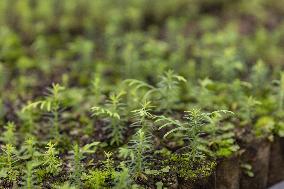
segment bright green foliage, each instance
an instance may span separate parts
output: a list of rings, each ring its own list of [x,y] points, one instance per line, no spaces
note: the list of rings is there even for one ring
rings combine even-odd
[[[215,134],[212,134],[209,140],[209,146],[214,149],[212,150],[214,151],[216,156],[219,157],[229,157],[239,150],[239,146],[236,144],[235,135],[233,131],[234,126],[228,123],[227,125],[224,125],[219,128],[218,129]]]
[[[281,73],[281,78],[279,84],[279,94],[278,92],[279,98],[279,110],[281,111],[283,110],[283,106],[284,92],[284,73]]]
[[[125,81],[129,86],[134,88],[136,90],[144,90],[144,95],[143,100],[148,99],[158,101],[159,108],[165,110],[169,111],[175,107],[175,103],[179,102],[178,101],[180,91],[180,87],[181,83],[186,83],[186,79],[180,75],[176,75],[172,70],[169,70],[159,77],[159,81],[157,84],[157,86],[153,86],[146,83],[145,82],[133,79],[129,79]]]
[[[281,72],[280,75],[280,79],[278,80],[274,80],[273,83],[274,86],[272,86],[273,91],[270,93],[272,93],[270,96],[273,109],[275,116],[271,117],[265,116],[263,117],[266,117],[261,120],[262,123],[261,126],[265,128],[259,128],[263,131],[264,130],[270,130],[268,131],[274,130],[272,131],[282,137],[284,132],[283,115],[284,86],[284,73]],[[267,124],[264,122],[265,120],[268,122]],[[273,135],[270,135],[270,137],[271,139]],[[271,132],[267,134],[272,134]],[[261,135],[263,133],[262,131]]]
[[[246,98],[244,98],[246,99],[242,102],[241,107],[239,114],[239,115],[243,121],[243,125],[251,123],[255,115],[255,111],[257,106],[261,105],[261,102],[255,99],[255,98],[251,96]]]
[[[36,128],[36,120],[38,119],[39,115],[36,114],[36,110],[32,109],[27,109],[24,111],[18,111],[17,113],[19,117],[22,121],[23,122],[21,126],[20,131],[24,133],[27,133],[27,135],[32,134],[35,132]]]
[[[166,109],[168,111],[174,107],[177,102],[179,98],[180,86],[181,83],[185,83],[186,81],[186,79],[184,77],[177,75],[171,70],[164,72],[166,73],[159,78],[161,78],[157,85],[157,91],[159,92],[160,106],[162,109]]]
[[[36,188],[36,182],[35,184],[36,180],[35,169],[39,164],[39,162],[37,162],[29,161],[28,163],[27,161],[26,167],[24,180],[24,184],[23,184],[25,189],[32,189]]]
[[[107,160],[103,161],[103,168],[102,170],[98,169],[93,170],[88,173],[83,175],[83,180],[85,180],[85,183],[86,187],[95,189],[97,188],[101,188],[106,187],[107,183],[106,181],[108,180],[112,180],[114,177],[115,173],[114,166],[114,162],[111,156],[112,156],[112,153],[105,152],[106,159]]]
[[[10,144],[14,145],[16,144],[16,140],[14,139],[16,139],[15,134],[16,127],[14,123],[13,122],[9,122],[4,126],[5,130],[2,134],[1,140],[6,144]]]
[[[276,91],[276,99],[278,106],[278,110],[279,112],[283,111],[284,95],[284,73],[282,72],[280,76],[280,79],[279,80],[275,80],[273,81],[274,85],[276,85],[275,89]]]
[[[157,182],[156,185],[157,189],[163,189],[163,183],[161,182]]]
[[[154,117],[151,113],[154,107],[152,106],[150,101],[146,101],[146,99],[142,104],[141,102],[141,107],[138,109],[133,110],[132,113],[134,114],[133,117],[134,122],[133,120],[132,126],[136,127],[140,127],[143,131],[148,131],[152,129],[151,126],[152,128],[151,124],[152,124],[149,120],[149,119],[153,119]]]
[[[26,174],[26,180],[25,185],[27,186],[24,186],[28,189],[32,189],[34,185],[33,180],[33,167],[32,163],[27,163]]]
[[[19,174],[19,171],[17,165],[17,161],[19,161],[18,152],[14,146],[10,144],[7,144],[1,148],[2,152],[0,158],[0,178],[4,178],[9,179],[7,180],[11,182],[16,180]]]
[[[123,112],[123,107],[122,98],[124,94],[122,91],[121,93],[115,94],[111,94],[104,107],[100,107],[98,106],[92,107],[93,116],[106,118],[107,120],[111,122],[107,125],[107,128],[109,132],[108,136],[110,139],[110,144],[113,145],[120,145],[123,141],[123,132],[125,128],[124,129],[123,122],[123,116],[122,118]]]
[[[224,116],[227,115],[232,115],[233,113],[234,112],[226,111],[216,111],[211,113],[209,121],[210,121],[210,123],[207,132],[211,133],[210,134],[208,141],[210,148],[213,150],[216,157],[229,157],[239,150],[239,146],[236,143],[234,130],[234,126],[233,124],[224,122],[224,119],[228,119],[228,116]]]
[[[275,127],[275,122],[271,117],[265,116],[257,120],[257,121],[254,126],[254,131],[256,136],[261,137],[267,137],[272,140],[273,140],[273,136],[272,134]]]
[[[114,167],[114,160],[112,158],[112,153],[110,152],[105,152],[105,155],[106,159],[107,160],[103,161],[104,166],[104,170],[107,174],[108,175],[112,178],[113,176],[114,170],[115,172]]]
[[[105,183],[108,177],[108,175],[106,171],[96,169],[89,172],[88,174],[83,176],[83,179],[85,182],[86,187],[93,189],[102,188],[104,188],[106,183]]]
[[[242,169],[245,174],[250,177],[254,177],[254,174],[252,169],[252,165],[247,163],[242,163],[241,166]]]
[[[33,160],[41,155],[40,154],[37,150],[36,147],[37,142],[34,137],[30,137],[26,139],[24,143],[23,148],[21,149],[23,152],[22,158],[25,159],[29,159]]]
[[[128,168],[126,167],[124,163],[120,163],[122,164],[120,165],[121,171],[117,172],[115,172],[114,177],[114,182],[115,184],[113,188],[116,189],[126,189],[130,188],[131,184],[132,186],[132,181],[130,177],[130,172]]]
[[[194,184],[205,180],[213,174],[216,164],[231,156],[238,157],[244,162],[242,152],[249,152],[247,142],[257,140],[273,140],[275,136],[284,138],[284,65],[284,48],[283,44],[284,34],[284,3],[278,0],[229,1],[221,0],[212,1],[206,0],[81,0],[48,0],[44,1],[30,0],[0,0],[0,140],[1,144],[0,157],[0,188],[93,188],[97,189],[110,188],[124,189],[129,188],[179,188],[185,179]],[[250,177],[255,168],[244,163],[240,166]]]
[[[160,125],[159,130],[167,128],[171,129],[164,134],[164,138],[169,138],[170,135],[176,135],[175,140],[181,138],[185,144],[185,145],[178,150],[176,154],[169,155],[171,159],[166,160],[166,164],[170,166],[173,171],[177,172],[180,177],[187,179],[196,180],[196,179],[209,176],[213,171],[216,164],[214,160],[214,156],[221,157],[227,157],[231,155],[239,149],[237,145],[235,145],[234,134],[231,130],[233,127],[222,127],[218,125],[222,118],[221,114],[232,113],[228,111],[217,111],[210,113],[203,113],[196,109],[189,111],[185,111],[184,122],[163,116],[157,116],[155,123]],[[208,140],[200,135],[204,133],[210,134]]]
[[[168,166],[166,166],[160,169],[161,170],[146,169],[145,172],[147,175],[156,175],[154,176],[160,175],[164,176],[166,174],[170,172],[170,167]]]
[[[84,169],[82,164],[82,160],[87,156],[84,155],[89,154],[93,154],[96,152],[97,146],[100,143],[98,142],[93,142],[91,143],[86,145],[81,148],[80,148],[78,144],[75,144],[73,147],[72,156],[73,154],[73,163],[72,161],[73,169],[72,174],[71,176],[74,182],[75,186],[80,188],[82,185],[81,179]]]
[[[185,114],[184,118],[186,122],[180,122],[179,120],[175,120],[171,118],[168,118],[164,116],[158,116],[155,121],[157,124],[161,124],[161,125],[158,130],[171,126],[175,126],[174,128],[167,132],[164,136],[165,139],[168,136],[177,132],[181,132],[181,138],[186,142],[189,144],[183,147],[186,153],[187,153],[191,156],[193,161],[197,158],[203,157],[206,154],[211,154],[211,151],[207,148],[207,144],[205,140],[204,139],[200,137],[200,134],[205,131],[205,127],[209,119],[208,114],[203,113],[198,110],[199,109],[194,109],[190,111],[185,111],[186,115]]]
[[[76,189],[76,187],[75,186],[71,186],[68,182],[63,183],[65,184],[59,185],[55,185],[54,188],[57,189]]]
[[[83,170],[81,162],[81,160],[83,157],[83,155],[78,144],[75,144],[73,150],[74,158],[73,162],[74,160],[74,169],[72,177],[74,178],[74,182],[77,187],[80,187],[82,185],[81,182],[81,177]]]
[[[214,86],[214,82],[208,78],[206,78],[198,81],[199,85],[197,89],[193,91],[194,95],[194,96],[198,101],[199,106],[203,108],[213,108],[214,104],[215,97],[214,90],[212,90],[212,86]]]
[[[57,175],[61,170],[62,162],[62,161],[58,156],[59,153],[55,147],[57,145],[55,144],[50,141],[46,146],[46,150],[44,154],[43,155],[43,165],[45,166],[45,170],[47,174]]]
[[[37,108],[41,110],[43,110],[49,112],[55,112],[59,110],[60,106],[60,91],[61,93],[64,89],[64,87],[63,87],[58,84],[53,84],[51,89],[50,87],[48,90],[49,95],[43,100],[34,102],[27,105],[27,106],[23,108],[23,111],[30,109],[34,109]]]
[[[141,177],[141,178],[145,177],[143,173],[147,167],[146,157],[146,152],[150,150],[151,148],[151,142],[150,137],[142,130],[144,129],[139,129],[130,142],[128,148],[121,148],[120,151],[120,155],[125,158],[129,157],[130,158],[130,162],[129,162],[131,170],[135,178]]]
[[[51,121],[52,127],[53,138],[57,141],[59,141],[60,134],[59,133],[59,126],[60,122],[59,117],[60,116],[59,113],[62,104],[61,103],[60,95],[63,90],[65,89],[64,87],[59,85],[60,84],[52,84],[52,88],[49,88],[48,91],[49,94],[46,96],[44,100],[37,101],[29,104],[22,109],[22,111],[26,111],[32,109],[38,109],[47,112],[51,113],[52,115]]]
[[[102,94],[102,84],[103,86],[102,79],[98,76],[96,75],[93,79],[91,85],[91,90],[94,97],[95,103],[97,103],[97,106],[98,104],[101,100]]]
[[[259,91],[265,89],[263,88],[267,86],[268,85],[264,85],[267,83],[267,80],[269,72],[267,65],[262,61],[260,60],[253,66],[252,70],[251,79],[251,81],[255,88],[255,90]]]
[[[284,137],[284,123],[282,122],[278,122],[275,127],[276,128],[274,128],[277,135],[281,137]]]

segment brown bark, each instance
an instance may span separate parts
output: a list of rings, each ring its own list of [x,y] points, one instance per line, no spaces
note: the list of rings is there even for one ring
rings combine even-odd
[[[252,166],[252,170],[255,176],[251,177],[248,176],[242,171],[240,183],[240,188],[243,189],[266,189],[267,187],[268,175],[269,164],[270,150],[270,142],[266,140],[256,139],[245,145],[245,151],[242,157],[242,161],[246,163],[250,163]]]
[[[239,158],[238,156],[233,156],[233,157],[226,159],[224,159],[218,163],[216,170],[215,182],[212,188],[219,189],[238,189],[240,188],[239,177],[240,173]]]
[[[269,166],[268,185],[269,186],[270,186],[284,180],[284,138],[277,137],[276,136],[274,141],[271,145],[270,161]]]

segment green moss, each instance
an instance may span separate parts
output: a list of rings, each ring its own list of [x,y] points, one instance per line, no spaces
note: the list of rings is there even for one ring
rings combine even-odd
[[[204,158],[205,157],[192,160],[188,155],[184,154],[182,155],[172,154],[169,160],[165,160],[166,163],[170,165],[172,171],[176,172],[179,177],[184,179],[187,180],[192,180],[194,181],[200,179],[205,178],[211,175],[214,170],[216,165],[215,161]]]

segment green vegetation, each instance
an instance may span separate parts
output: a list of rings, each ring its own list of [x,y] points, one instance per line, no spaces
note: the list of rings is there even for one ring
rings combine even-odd
[[[284,137],[284,74],[283,70],[284,32],[284,6],[276,0],[233,1],[217,0],[212,1],[202,0],[120,0],[47,0],[43,1],[29,0],[1,0],[0,5],[0,167],[0,188],[53,188],[70,189],[89,188],[93,189],[108,188],[122,189],[155,188],[173,188],[180,181],[198,182],[211,176],[214,172],[220,160],[243,154],[246,138],[273,141],[275,137]],[[242,160],[241,168],[247,176],[254,177],[254,167]]]

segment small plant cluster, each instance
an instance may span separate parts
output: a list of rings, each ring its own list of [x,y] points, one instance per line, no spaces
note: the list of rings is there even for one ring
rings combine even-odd
[[[252,2],[236,1],[164,0],[147,1],[135,0],[90,0],[46,1],[24,0],[1,0],[0,5],[0,176],[0,188],[49,188],[72,189],[89,188],[93,189],[110,188],[119,189],[162,188],[179,188],[184,181],[193,184],[210,177],[215,173],[219,162],[236,156],[243,158],[247,150],[247,141],[273,141],[277,138],[284,137],[284,89],[283,52],[284,22],[280,18],[284,11],[282,4],[275,0],[267,1],[257,0]],[[241,159],[240,167],[246,176],[253,177],[255,168],[249,161]]]
[[[197,109],[185,111],[184,121],[172,117],[175,109],[164,108],[160,103],[178,103],[180,92],[180,81],[187,82],[184,78],[169,71],[161,79],[157,86],[146,87],[148,84],[135,80],[127,80],[122,83],[120,92],[112,92],[107,98],[99,98],[106,103],[99,102],[87,111],[92,113],[89,121],[101,127],[95,127],[94,133],[86,132],[88,140],[98,132],[104,133],[100,140],[91,143],[87,143],[82,147],[77,143],[64,139],[73,133],[66,133],[64,121],[70,122],[73,116],[64,113],[69,109],[76,108],[72,103],[68,102],[63,98],[68,96],[68,89],[58,84],[53,84],[44,99],[33,102],[28,102],[19,113],[24,120],[30,120],[25,129],[20,130],[27,139],[22,147],[16,139],[18,134],[16,124],[10,121],[5,125],[1,140],[3,144],[1,157],[2,161],[1,176],[5,182],[13,186],[25,186],[30,189],[35,186],[48,184],[53,187],[57,187],[57,183],[50,184],[52,178],[64,175],[61,179],[66,182],[66,186],[80,188],[84,187],[91,188],[109,187],[120,188],[139,187],[136,182],[141,179],[145,181],[150,177],[158,176],[168,172],[173,172],[183,178],[194,180],[200,177],[208,177],[214,169],[216,158],[223,156],[229,156],[237,151],[237,145],[234,141],[234,134],[227,136],[228,143],[216,139],[227,134],[228,128],[222,128],[220,122],[224,119],[222,114],[234,114],[228,111],[215,111],[211,113],[204,113]],[[161,170],[152,167],[151,162],[156,159],[155,150],[161,147],[169,153],[163,154],[163,163],[159,165]],[[34,134],[42,132],[43,127],[51,132],[45,134],[45,140],[49,140],[43,148],[39,138]],[[125,95],[134,91],[131,95],[138,95],[134,98],[139,99],[135,104]],[[172,88],[176,91],[169,97],[161,95],[167,90],[171,91]],[[173,146],[178,149],[176,152],[169,150],[169,142],[177,143]],[[114,161],[114,153],[118,153],[118,160]],[[159,115],[160,110],[165,110],[166,114]],[[157,141],[163,141],[163,145],[158,145]],[[106,152],[109,147],[112,152]],[[226,153],[219,153],[225,149]],[[156,100],[155,104],[150,100]],[[128,135],[127,131],[133,133]],[[42,152],[41,147],[46,150]],[[208,135],[203,138],[203,134]],[[167,83],[167,85],[160,84]]]

